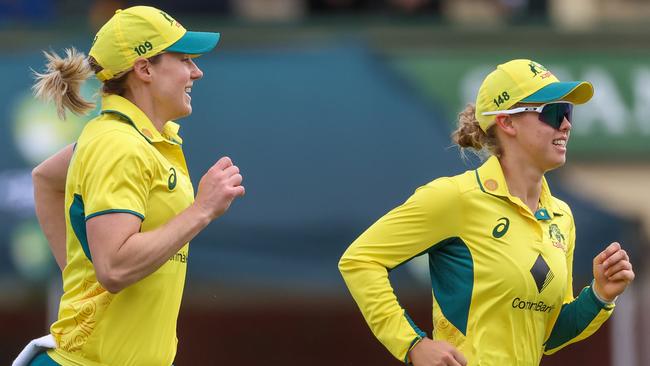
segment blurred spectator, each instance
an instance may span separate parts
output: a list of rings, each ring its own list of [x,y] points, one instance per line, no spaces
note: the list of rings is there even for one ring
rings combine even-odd
[[[476,24],[476,19],[481,19],[481,24],[486,25],[503,25],[503,23],[527,24],[531,21],[546,21],[548,17],[547,4],[548,0],[445,0],[443,6],[443,10],[445,17],[455,23],[468,24]]]
[[[387,0],[391,8],[392,9],[404,14],[433,14],[438,15],[440,12],[440,0]]]
[[[540,20],[544,21],[547,19],[548,11],[548,0],[499,0],[500,6],[505,16],[506,16],[514,23],[525,23],[531,20]]]
[[[599,0],[574,0],[572,1],[550,0],[550,11],[552,15],[553,24],[562,29],[569,31],[584,31],[594,29],[599,22],[600,12],[598,4]]]
[[[438,14],[440,10],[440,4],[441,0],[381,0],[383,1],[373,0],[309,0],[309,8],[312,13],[319,14],[341,14],[350,13],[359,14],[363,13],[368,14],[377,13],[400,14]]]
[[[303,18],[306,12],[304,0],[232,0],[231,3],[233,12],[243,18],[248,20],[265,21],[291,21]]]
[[[312,14],[335,14],[358,13],[362,13],[378,7],[379,3],[383,3],[381,1],[363,0],[307,0],[309,4],[309,9]]]
[[[213,0],[209,1],[201,0],[149,0],[145,1],[146,5],[152,6],[161,9],[165,9],[165,11],[176,14],[201,15],[228,14],[231,9],[231,4],[238,2],[238,0]],[[127,2],[128,6],[142,5],[143,1],[128,0]],[[268,0],[265,2],[273,2]]]

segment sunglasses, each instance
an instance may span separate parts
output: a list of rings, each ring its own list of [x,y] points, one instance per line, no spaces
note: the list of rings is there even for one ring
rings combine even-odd
[[[530,106],[520,107],[508,110],[501,110],[497,111],[483,112],[482,115],[493,115],[506,114],[508,115],[526,112],[535,112],[539,114],[539,120],[555,129],[559,129],[565,117],[570,122],[572,121],[573,104],[569,102],[553,102],[541,105],[542,106]]]

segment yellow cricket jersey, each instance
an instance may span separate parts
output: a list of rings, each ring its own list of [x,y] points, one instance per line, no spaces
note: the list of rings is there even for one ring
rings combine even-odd
[[[417,327],[399,304],[388,280],[389,271],[421,254],[428,255],[433,296],[433,339],[451,342],[468,360],[468,365],[517,366],[539,365],[543,353],[550,354],[569,344],[588,337],[610,316],[613,306],[606,306],[597,300],[591,288],[587,287],[574,299],[572,288],[572,267],[575,238],[574,222],[569,206],[552,195],[544,179],[539,209],[534,213],[518,198],[510,195],[498,158],[492,157],[478,169],[456,176],[437,179],[419,188],[405,203],[386,214],[354,241],[340,259],[339,268],[349,289],[372,331],[394,356],[408,363],[407,352],[426,334]]]
[[[77,142],[67,175],[66,187],[67,265],[63,272],[64,293],[61,299],[58,319],[50,328],[59,348],[47,353],[61,365],[96,366],[100,365],[141,366],[157,366],[172,365],[176,351],[176,324],[185,280],[188,252],[187,244],[154,273],[114,295],[106,291],[97,280],[86,236],[86,220],[98,215],[120,212],[134,214],[142,219],[141,232],[150,231],[164,224],[192,204],[194,195],[181,146],[182,141],[177,134],[179,126],[171,121],[166,123],[162,134],[158,132],[146,115],[128,100],[115,94],[103,97],[101,115],[89,122],[84,128]]]

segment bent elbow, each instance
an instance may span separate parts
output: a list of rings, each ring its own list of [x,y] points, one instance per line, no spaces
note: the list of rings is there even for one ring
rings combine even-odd
[[[344,254],[340,259],[338,263],[338,269],[342,276],[345,278],[346,276],[352,268],[352,262],[355,262],[354,261]]]
[[[65,182],[54,176],[51,173],[43,163],[40,164],[32,169],[31,175],[33,187],[34,191],[41,190],[61,192],[65,192]]]
[[[343,274],[345,269],[345,257],[341,257],[338,263],[338,269],[341,274]]]
[[[102,287],[112,294],[117,294],[127,286],[126,281],[124,281],[123,277],[119,275],[118,271],[114,270],[104,270],[100,271],[96,271],[96,276],[98,281]]]
[[[38,165],[32,169],[31,173],[32,181],[35,185],[37,181],[41,181],[44,177],[44,174],[43,169],[41,164]]]

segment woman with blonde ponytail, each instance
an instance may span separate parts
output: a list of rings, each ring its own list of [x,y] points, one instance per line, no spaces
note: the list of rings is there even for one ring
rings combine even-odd
[[[47,60],[46,69],[44,73],[35,72],[37,82],[33,85],[34,95],[38,98],[47,102],[53,101],[56,107],[59,117],[65,120],[66,116],[65,111],[67,109],[78,115],[84,115],[95,107],[94,103],[87,101],[81,96],[80,91],[81,85],[94,74],[85,55],[74,48],[65,49],[66,57],[62,58],[54,52],[43,52]]]
[[[439,178],[421,187],[404,203],[381,218],[352,243],[340,259],[339,268],[348,287],[373,333],[395,357],[416,366],[435,365],[539,365],[542,357],[593,334],[611,315],[617,298],[635,277],[628,255],[617,242],[609,245],[593,260],[594,280],[574,298],[572,276],[575,230],[572,213],[568,205],[552,195],[543,174],[565,164],[574,105],[586,103],[593,96],[593,86],[587,82],[561,82],[543,66],[533,61],[520,59],[501,64],[485,78],[479,90],[475,104],[470,104],[459,114],[458,125],[451,138],[463,150],[468,149],[487,159],[479,168],[456,176]],[[421,254],[428,255],[433,296],[433,331],[431,337],[417,327],[397,301],[387,276],[390,270]]]
[[[152,7],[138,6],[119,11],[98,31],[88,56],[72,48],[66,50],[63,58],[53,52],[45,52],[47,63],[45,72],[36,72],[35,96],[53,102],[62,120],[68,111],[82,116],[96,107],[80,95],[81,84],[93,75],[102,82],[100,114],[87,123],[76,143],[65,148],[35,168],[32,174],[37,216],[63,274],[63,295],[60,302],[58,319],[51,327],[49,336],[37,339],[20,354],[13,365],[172,365],[176,352],[176,325],[185,279],[189,241],[212,221],[225,213],[233,200],[245,193],[239,168],[227,157],[220,158],[200,180],[196,196],[185,164],[178,124],[172,121],[189,115],[192,111],[190,92],[194,83],[203,77],[203,73],[194,62],[195,57],[212,50],[218,43],[220,34],[188,31],[167,13]]]

